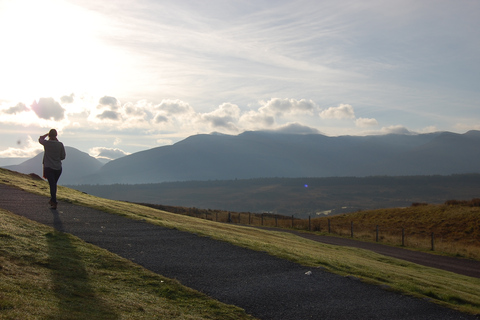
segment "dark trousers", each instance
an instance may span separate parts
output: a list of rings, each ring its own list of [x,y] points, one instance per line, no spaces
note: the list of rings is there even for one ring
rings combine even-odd
[[[51,199],[50,199],[53,203],[57,203],[56,192],[57,194],[57,183],[61,175],[62,171],[61,169],[59,170],[55,170],[51,168],[45,166],[44,171],[44,177],[48,180],[50,188]]]

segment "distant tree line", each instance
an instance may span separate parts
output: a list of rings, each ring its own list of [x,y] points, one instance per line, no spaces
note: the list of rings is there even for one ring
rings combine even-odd
[[[473,198],[475,199],[467,200],[447,200],[445,203],[445,205],[456,206],[461,206],[476,207],[480,207],[480,198]]]

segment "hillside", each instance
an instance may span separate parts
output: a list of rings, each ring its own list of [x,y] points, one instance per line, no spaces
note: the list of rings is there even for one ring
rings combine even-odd
[[[231,224],[219,223],[165,212],[138,205],[98,198],[60,186],[58,199],[79,205],[98,208],[117,214],[174,229],[194,233],[198,235],[228,242],[251,249],[265,252],[283,259],[288,259],[320,271],[327,270],[344,276],[348,279],[361,280],[368,283],[381,285],[391,290],[433,301],[458,310],[475,314],[479,312],[480,308],[478,293],[479,281],[475,278],[463,276],[437,269],[423,267],[419,265],[388,257],[364,250],[347,248],[339,246],[324,245],[314,241],[305,240],[287,233],[274,232]],[[34,180],[27,176],[0,169],[0,183],[10,185],[31,192],[48,196],[48,186],[46,182]],[[28,263],[43,269],[37,273],[28,272],[29,275],[50,274],[56,270],[51,264],[45,264],[46,259],[32,260],[32,255],[40,250],[29,250]],[[51,295],[58,286],[45,286],[41,295],[35,293],[28,296],[37,299],[29,304],[38,303],[45,305],[45,299],[37,297]],[[0,240],[9,241],[18,237],[13,228],[7,228]],[[7,311],[14,310],[18,302],[24,301],[25,296],[17,301],[3,300],[0,292],[0,300],[8,307]],[[0,268],[0,274],[7,273],[14,264],[24,265],[23,260],[14,260],[5,268]],[[33,286],[22,284],[14,289],[21,294]],[[77,298],[91,302],[92,295],[76,295]],[[152,278],[142,278],[140,285],[145,281],[148,286],[153,285]],[[30,229],[23,221],[24,234],[31,235]],[[106,273],[94,273],[88,277],[93,282],[93,278]],[[191,302],[191,300],[168,300],[172,302]],[[105,290],[100,287],[96,294],[105,294]],[[41,232],[44,236],[39,235],[36,239],[45,238],[45,232]],[[125,312],[125,305],[119,305],[121,309]],[[69,285],[68,281],[63,281],[62,285]],[[12,280],[8,273],[5,279]],[[116,268],[110,272],[119,270],[116,263]],[[13,279],[22,280],[24,276]],[[100,260],[103,267],[107,264]],[[10,241],[17,245],[19,241]],[[62,246],[68,250],[71,246]],[[132,305],[129,298],[128,305]],[[6,282],[0,281],[3,286]],[[68,304],[69,309],[73,304]],[[210,309],[215,307],[210,304]]]
[[[132,184],[200,180],[227,180],[278,177],[337,177],[354,176],[358,177],[384,175],[394,176],[405,175],[443,175],[469,173],[480,173],[480,163],[471,160],[480,158],[480,132],[471,131],[464,134],[441,132],[427,134],[409,135],[394,134],[370,136],[348,136],[330,137],[319,134],[298,135],[267,132],[245,132],[236,136],[213,134],[202,134],[189,137],[171,146],[164,146],[135,153],[107,163],[100,169],[99,173],[78,181],[78,184],[104,184],[125,183]]]
[[[350,235],[352,226],[356,237],[372,241],[376,238],[376,229],[378,225],[379,241],[399,246],[402,242],[402,229],[404,234],[404,245],[412,247],[422,248],[426,250],[431,249],[432,232],[434,236],[435,250],[459,256],[480,260],[480,198],[468,201],[447,201],[443,204],[431,205],[417,203],[407,208],[399,208],[381,209],[351,213],[332,217],[315,219],[312,223],[316,229],[328,230],[329,222],[331,231],[337,234]]]

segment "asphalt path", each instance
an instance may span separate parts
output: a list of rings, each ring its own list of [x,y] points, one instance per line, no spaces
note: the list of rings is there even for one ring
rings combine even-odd
[[[480,278],[480,261],[433,254],[425,252],[415,251],[393,246],[384,245],[377,243],[367,242],[346,238],[320,235],[293,230],[285,229],[259,227],[259,228],[292,233],[304,238],[323,243],[335,245],[359,248],[369,250],[384,255],[404,260],[425,266],[436,268],[472,277]]]
[[[29,193],[0,183],[0,207],[19,215],[74,235],[87,242],[106,249],[118,255],[135,262],[152,271],[167,277],[176,279],[184,285],[204,293],[220,301],[241,307],[248,313],[260,319],[280,319],[284,320],[317,319],[478,319],[478,317],[458,312],[432,303],[425,299],[419,299],[392,292],[377,286],[366,284],[351,277],[343,277],[318,269],[309,268],[259,252],[242,248],[220,241],[158,226],[89,208],[68,203],[60,202],[57,210],[51,210],[47,203],[49,198]]]

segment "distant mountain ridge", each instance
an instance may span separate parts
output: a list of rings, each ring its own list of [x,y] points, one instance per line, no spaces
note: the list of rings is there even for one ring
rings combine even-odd
[[[59,181],[60,184],[77,184],[87,176],[97,173],[103,165],[103,163],[86,153],[71,147],[65,146],[67,158],[62,163],[63,171]],[[19,164],[18,165],[4,166],[3,167],[10,170],[27,174],[34,173],[40,176],[43,176],[43,166],[42,164],[44,151],[34,157]]]
[[[297,177],[339,177],[354,176],[359,177],[385,175],[393,176],[408,175],[444,175],[470,173],[480,173],[480,131],[470,131],[464,134],[446,132],[412,135],[395,134],[368,136],[348,136],[330,137],[319,134],[301,135],[256,131],[234,135],[200,134],[189,137],[173,145],[159,147],[139,152],[111,161],[100,168],[98,172],[78,179],[75,184],[133,184],[199,180],[227,180],[278,177],[290,178]]]

